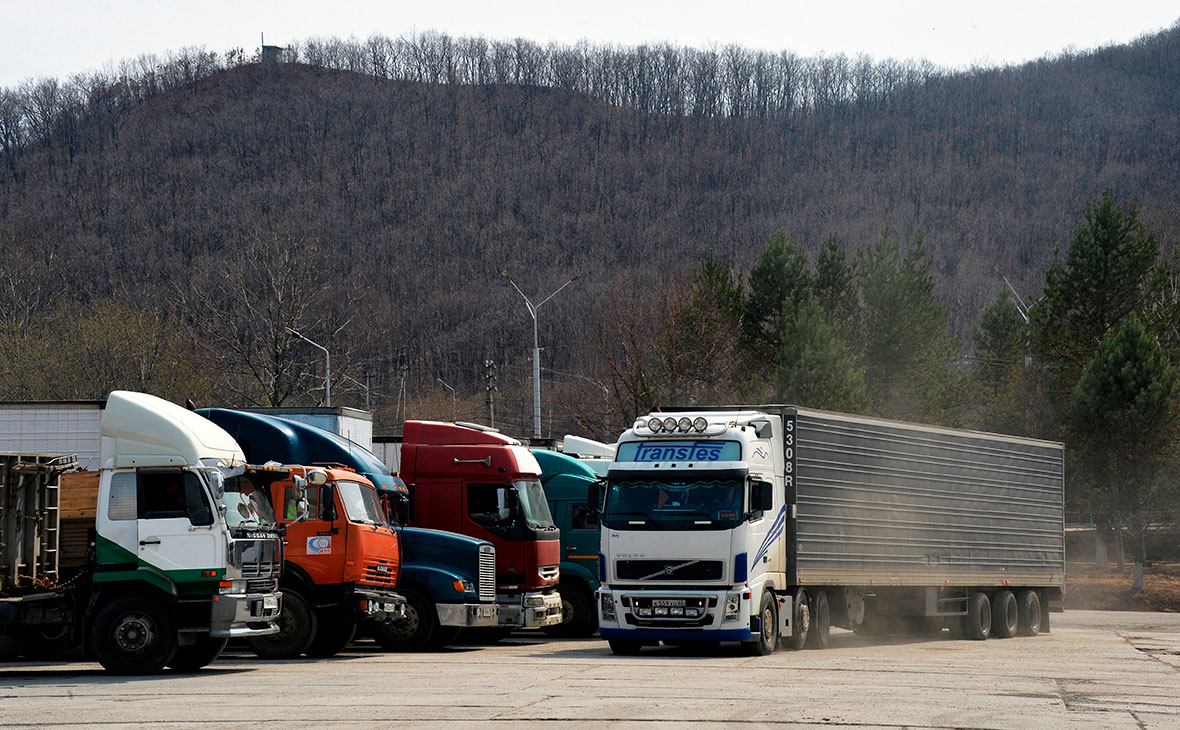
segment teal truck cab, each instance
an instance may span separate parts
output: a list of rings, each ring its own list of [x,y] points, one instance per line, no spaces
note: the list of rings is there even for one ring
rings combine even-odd
[[[544,449],[531,449],[542,471],[541,483],[555,523],[560,531],[560,575],[558,589],[562,602],[562,623],[544,629],[549,636],[584,637],[594,635],[598,625],[594,596],[600,583],[598,561],[600,537],[597,505],[593,504],[590,496],[599,480],[598,475],[585,464],[565,454]]]

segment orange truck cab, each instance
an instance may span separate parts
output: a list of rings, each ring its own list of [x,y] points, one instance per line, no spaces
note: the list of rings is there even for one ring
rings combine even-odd
[[[346,468],[288,465],[271,470],[276,478],[258,486],[270,492],[272,505],[281,506],[280,523],[286,526],[285,553],[287,559],[279,582],[285,600],[278,633],[250,640],[251,646],[260,657],[332,656],[350,643],[361,620],[393,621],[405,615],[405,600],[395,590],[400,566],[399,535],[389,526],[372,481]]]

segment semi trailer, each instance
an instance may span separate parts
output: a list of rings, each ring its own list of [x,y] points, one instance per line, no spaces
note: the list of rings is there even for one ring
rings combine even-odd
[[[216,659],[230,637],[253,637],[276,633],[282,598],[276,586],[282,564],[282,544],[270,507],[265,500],[246,501],[238,479],[248,471],[240,448],[224,430],[172,403],[146,394],[116,391],[110,394],[101,418],[97,488],[90,504],[73,518],[89,524],[82,540],[61,540],[61,477],[77,463],[71,455],[26,453],[0,455],[0,635],[22,655],[40,658],[80,649],[114,674],[146,674],[169,666],[177,670],[195,670]]]
[[[740,641],[754,654],[768,654],[782,642],[793,648],[827,646],[832,625],[861,632],[942,631],[977,640],[1049,631],[1049,611],[1061,611],[1064,588],[1063,447],[1060,443],[821,411],[786,404],[664,410],[639,419],[622,435],[609,470],[601,522],[599,631],[616,654],[633,654],[654,643]]]

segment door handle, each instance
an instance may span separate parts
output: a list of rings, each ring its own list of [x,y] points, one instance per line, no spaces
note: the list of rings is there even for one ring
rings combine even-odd
[[[154,545],[158,545],[162,542],[158,539],[153,539],[151,540],[143,540],[139,541],[139,546]]]

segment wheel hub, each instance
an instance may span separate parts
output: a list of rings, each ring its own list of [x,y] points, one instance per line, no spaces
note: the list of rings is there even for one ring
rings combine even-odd
[[[151,649],[156,641],[156,634],[153,622],[147,617],[141,614],[128,614],[120,619],[115,628],[115,641],[120,651],[126,654],[141,654]]]

